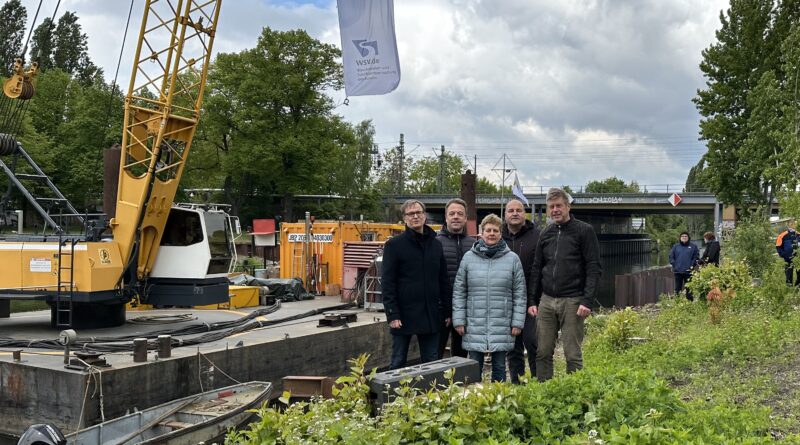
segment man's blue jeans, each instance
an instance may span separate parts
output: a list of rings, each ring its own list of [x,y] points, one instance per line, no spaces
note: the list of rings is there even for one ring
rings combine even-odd
[[[491,353],[491,381],[496,382],[502,382],[506,380],[506,357],[507,351],[496,351]],[[468,358],[478,362],[481,370],[483,369],[485,352],[468,351]]]
[[[392,335],[392,351],[390,369],[396,369],[405,367],[406,365],[409,346],[413,335]],[[416,334],[418,340],[420,353],[420,359],[422,363],[434,361],[438,359],[438,355],[439,333],[431,334]]]

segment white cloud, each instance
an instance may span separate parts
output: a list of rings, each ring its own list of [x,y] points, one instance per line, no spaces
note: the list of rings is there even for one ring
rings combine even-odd
[[[504,152],[513,160],[523,185],[580,185],[610,176],[650,184],[683,183],[689,167],[698,161],[704,147],[696,141],[698,116],[691,100],[704,81],[698,67],[702,50],[713,41],[720,10],[726,7],[727,0],[563,0],[509,0],[488,2],[479,0],[395,0],[395,11],[402,79],[399,88],[388,96],[350,97],[350,105],[336,108],[351,122],[373,118],[381,148],[390,148],[403,132],[409,147],[421,146],[413,155],[431,155],[431,148],[443,144],[472,161],[477,155],[479,175],[496,178],[489,170]],[[225,0],[215,50],[227,53],[253,47],[263,26],[283,30],[301,28],[317,39],[339,45],[339,37],[335,1],[309,1]],[[92,59],[106,70],[107,79],[113,76],[129,3],[120,1],[62,0],[61,11],[76,11],[88,37]],[[120,78],[127,78],[141,14],[141,3],[136,1]],[[334,93],[336,104],[344,101],[343,91]],[[30,12],[37,2],[24,0]]]

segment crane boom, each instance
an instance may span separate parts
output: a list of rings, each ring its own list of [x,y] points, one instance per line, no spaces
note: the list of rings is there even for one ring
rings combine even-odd
[[[135,264],[137,279],[146,278],[152,269],[167,220],[190,149],[199,118],[208,68],[222,0],[147,0],[145,7],[128,93],[125,100],[124,126],[117,198],[116,215],[110,222],[115,242],[119,245],[121,258],[128,261],[128,266]]]

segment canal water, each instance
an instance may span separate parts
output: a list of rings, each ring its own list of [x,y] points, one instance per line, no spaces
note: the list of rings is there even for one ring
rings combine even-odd
[[[616,275],[626,274],[640,271],[666,264],[666,255],[659,255],[654,249],[656,243],[639,235],[627,235],[607,236],[601,235],[599,239],[600,243],[602,274],[597,294],[597,299],[600,305],[607,307],[613,306],[615,299],[615,291],[614,284]]]

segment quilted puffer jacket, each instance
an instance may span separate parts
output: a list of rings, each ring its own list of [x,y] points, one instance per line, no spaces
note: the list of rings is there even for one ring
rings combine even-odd
[[[522,329],[524,325],[526,305],[526,286],[522,265],[517,255],[507,247],[490,258],[477,250],[478,242],[471,250],[464,255],[455,280],[453,291],[453,326],[464,326],[463,346],[465,350],[483,352],[508,351],[514,348],[515,338],[511,334],[512,327]]]

